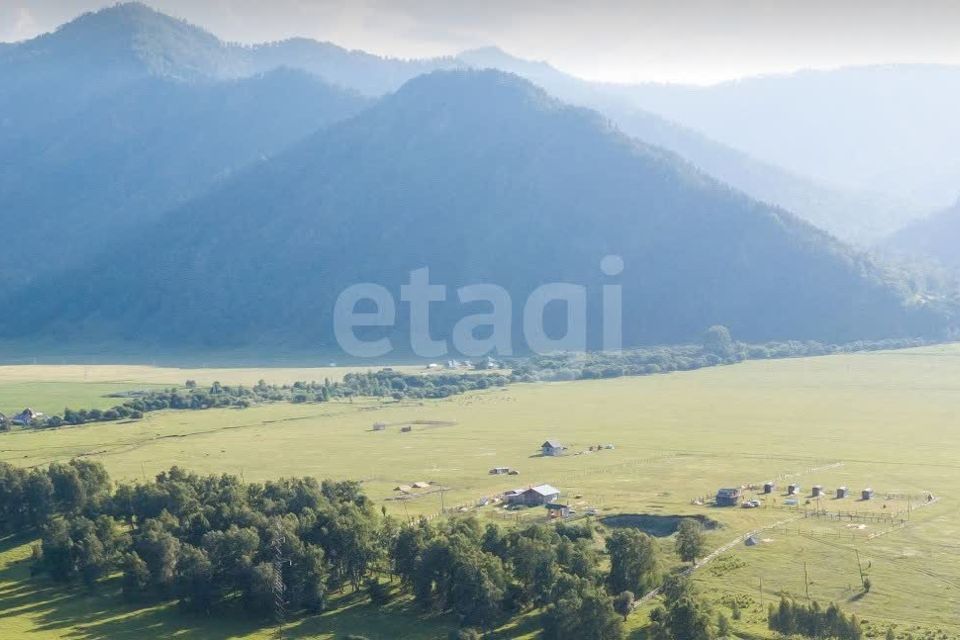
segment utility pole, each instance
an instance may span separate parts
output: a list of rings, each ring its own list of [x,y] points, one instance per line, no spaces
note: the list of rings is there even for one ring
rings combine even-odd
[[[860,559],[859,552],[856,548],[855,553],[857,558],[858,568],[860,574],[862,587],[864,584],[864,576],[862,567]]]

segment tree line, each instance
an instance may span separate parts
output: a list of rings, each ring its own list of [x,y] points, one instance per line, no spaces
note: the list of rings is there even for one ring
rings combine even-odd
[[[33,554],[33,571],[57,582],[99,589],[118,573],[124,599],[147,604],[175,600],[185,609],[216,614],[239,600],[247,611],[266,623],[275,617],[276,584],[283,584],[283,600],[291,616],[323,612],[332,593],[348,590],[365,593],[375,605],[383,605],[405,592],[424,611],[454,613],[466,635],[487,632],[520,613],[536,612],[546,640],[619,640],[635,598],[662,583],[665,572],[653,539],[636,529],[614,529],[597,544],[598,526],[572,523],[507,528],[470,517],[400,522],[372,505],[357,483],[295,478],[248,484],[231,475],[197,475],[174,467],[147,483],[113,483],[99,462],[76,460],[25,470],[0,462],[0,531],[40,537]],[[653,619],[663,638],[674,637],[683,629],[698,629],[690,640],[710,640],[716,633],[707,610],[686,577],[668,577],[665,602]]]
[[[262,380],[253,386],[227,385],[216,382],[207,387],[202,387],[189,379],[182,388],[129,392],[122,395],[129,399],[109,409],[65,409],[61,415],[35,417],[29,426],[35,428],[49,428],[98,422],[141,419],[145,413],[164,410],[201,410],[217,408],[246,408],[256,404],[283,402],[296,403],[316,403],[361,397],[391,398],[398,401],[405,399],[438,399],[477,390],[503,386],[512,382],[512,377],[497,373],[478,373],[458,372],[423,375],[384,369],[376,372],[348,373],[342,381],[299,381],[289,385],[271,385]],[[0,419],[0,429],[11,429],[11,423]]]
[[[34,418],[29,426],[35,428],[55,427],[96,422],[141,419],[145,413],[163,410],[200,410],[216,408],[244,408],[257,404],[281,402],[316,403],[365,397],[401,400],[441,399],[469,392],[525,382],[597,379],[649,375],[731,364],[752,359],[772,359],[915,347],[930,343],[919,339],[899,339],[832,345],[811,341],[772,342],[760,345],[749,345],[735,341],[726,327],[719,325],[707,329],[700,344],[664,346],[625,350],[619,353],[594,352],[577,354],[557,354],[513,359],[506,372],[449,371],[426,374],[397,371],[390,368],[361,373],[347,373],[341,381],[301,381],[288,385],[273,385],[261,380],[254,386],[214,384],[204,388],[189,380],[182,388],[128,392],[125,401],[109,409],[65,409],[62,414]],[[11,423],[0,416],[0,430],[11,429]]]

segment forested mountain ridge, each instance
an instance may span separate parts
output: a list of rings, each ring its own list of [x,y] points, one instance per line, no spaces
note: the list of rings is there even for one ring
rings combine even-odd
[[[354,115],[367,106],[368,100],[329,85],[305,72],[281,69],[250,78],[218,82],[187,82],[151,77],[128,81],[122,90],[92,101],[75,113],[41,127],[29,138],[2,143],[7,160],[0,165],[0,226],[17,237],[21,247],[44,249],[42,258],[26,260],[20,252],[0,253],[0,274],[6,289],[24,284],[39,274],[74,266],[112,242],[116,237],[160,216],[165,211],[199,195],[236,172],[274,154],[329,123]]]
[[[459,53],[457,59],[475,68],[493,68],[515,73],[530,80],[565,101],[597,110],[611,118],[624,132],[645,142],[671,150],[715,178],[743,191],[754,198],[786,209],[846,241],[867,245],[903,226],[907,221],[920,217],[925,211],[923,207],[905,200],[850,188],[842,189],[761,160],[705,134],[644,108],[644,85],[637,88],[639,96],[634,96],[630,86],[621,86],[585,81],[566,74],[545,63],[522,60],[493,47]]]
[[[3,322],[4,337],[55,336],[74,341],[107,339],[223,347],[252,344],[333,348],[331,311],[338,292],[357,282],[375,282],[395,292],[413,268],[430,267],[432,281],[453,287],[484,281],[502,285],[520,302],[539,284],[556,281],[586,285],[594,293],[603,281],[598,262],[608,253],[623,256],[625,345],[690,341],[711,324],[725,324],[746,341],[786,338],[834,341],[943,332],[947,323],[938,302],[907,303],[913,293],[890,281],[878,266],[793,215],[755,201],[703,175],[675,155],[627,138],[596,113],[562,104],[523,79],[496,71],[457,71],[423,75],[355,117],[321,131],[289,151],[245,171],[210,194],[184,205],[146,233],[151,242],[121,245],[75,276],[41,285],[11,303],[24,312]],[[450,301],[435,305],[435,335],[446,336],[464,310]],[[547,330],[563,328],[558,314],[547,313]],[[402,318],[391,336],[402,346],[404,329]],[[598,312],[596,295],[590,294],[591,313]],[[597,324],[589,330],[595,344]]]
[[[390,59],[303,38],[251,46],[223,43],[207,31],[161,14],[139,3],[128,3],[82,16],[55,32],[11,47],[9,52],[0,51],[0,78],[21,97],[11,104],[0,98],[0,140],[16,131],[19,136],[49,121],[61,119],[135,78],[158,77],[186,82],[213,81],[251,76],[281,67],[297,68],[365,96],[378,97],[394,91],[411,78],[431,70],[468,67],[495,68],[521,75],[565,101],[601,111],[629,135],[676,152],[712,176],[761,200],[787,209],[843,239],[868,244],[920,216],[925,209],[905,201],[829,186],[754,157],[645,109],[642,102],[624,88],[581,80],[563,73],[549,65],[519,59],[493,48],[467,51],[453,57],[416,60]],[[39,100],[23,100],[37,92]],[[61,87],[52,96],[49,87]]]

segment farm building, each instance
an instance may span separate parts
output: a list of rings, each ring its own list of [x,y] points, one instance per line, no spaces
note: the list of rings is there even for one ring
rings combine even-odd
[[[789,484],[787,490],[787,495],[797,495],[801,488],[799,484]]]
[[[372,429],[374,431],[384,431],[387,427],[386,423],[378,422],[373,424]]]
[[[764,483],[763,488],[763,494],[771,494],[775,491],[776,487],[775,483],[773,481]]]
[[[546,440],[541,446],[542,454],[545,456],[560,456],[566,449],[560,442],[553,440]]]
[[[861,500],[868,500],[872,499],[874,493],[872,488],[864,488],[861,493]]]
[[[549,503],[545,505],[548,512],[548,517],[552,519],[557,518],[568,518],[571,512],[569,505],[554,503]]]
[[[848,497],[849,491],[845,485],[836,489],[836,499],[842,499]]]
[[[401,427],[401,432],[404,433],[408,433],[412,431],[412,426],[403,426],[405,427]]]
[[[823,489],[822,485],[814,485],[811,493],[812,497],[819,497],[822,495]]]
[[[517,504],[529,506],[542,506],[556,501],[560,495],[560,491],[548,484],[544,484],[524,489],[517,489],[507,492],[504,496],[505,500],[510,504]]]
[[[717,506],[735,506],[739,503],[741,496],[741,490],[738,488],[720,488],[716,495],[715,502]]]

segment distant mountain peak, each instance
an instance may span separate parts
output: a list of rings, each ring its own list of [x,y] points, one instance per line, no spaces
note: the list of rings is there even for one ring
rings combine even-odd
[[[457,59],[471,66],[485,68],[495,68],[520,73],[524,75],[536,76],[546,73],[554,74],[559,72],[546,61],[538,61],[522,59],[496,46],[491,45],[484,47],[467,50],[460,53]]]

